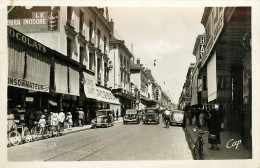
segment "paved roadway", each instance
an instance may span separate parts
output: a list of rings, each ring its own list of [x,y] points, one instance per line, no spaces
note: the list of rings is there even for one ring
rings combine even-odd
[[[8,160],[11,161],[106,161],[129,160],[191,160],[192,156],[185,138],[185,135],[181,127],[171,126],[169,129],[165,128],[162,122],[158,125],[154,124],[132,124],[124,125],[121,123],[116,124],[112,127],[106,128],[100,128],[88,130],[70,134],[65,136],[38,141],[8,148]]]

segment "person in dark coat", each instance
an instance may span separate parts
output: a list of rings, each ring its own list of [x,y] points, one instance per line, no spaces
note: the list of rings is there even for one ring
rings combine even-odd
[[[221,111],[220,113],[219,109],[217,105],[216,109],[214,109],[210,110],[208,117],[208,124],[209,134],[208,143],[212,145],[211,146],[209,149],[215,150],[219,150],[218,144],[222,143],[221,142],[220,136],[221,126]]]
[[[195,114],[194,112],[195,117],[196,127],[196,129],[200,128],[199,115],[200,117],[200,109],[199,108],[195,108]]]

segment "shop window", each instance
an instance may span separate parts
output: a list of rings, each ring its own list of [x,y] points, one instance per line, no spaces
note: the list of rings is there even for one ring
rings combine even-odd
[[[67,55],[70,59],[72,56],[72,40],[68,38],[67,39]]]

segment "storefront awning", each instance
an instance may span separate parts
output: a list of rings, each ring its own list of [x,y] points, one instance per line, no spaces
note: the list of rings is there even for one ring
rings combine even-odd
[[[120,103],[114,96],[111,91],[105,89],[100,87],[96,87],[96,99],[99,101],[108,103],[113,104],[119,104],[120,106]]]
[[[208,91],[208,102],[215,100],[217,97],[217,82],[216,65],[216,50],[210,59],[209,62],[207,66],[207,75]]]

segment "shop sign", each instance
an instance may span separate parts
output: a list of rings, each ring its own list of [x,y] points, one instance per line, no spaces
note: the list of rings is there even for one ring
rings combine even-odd
[[[57,31],[58,29],[58,18],[59,18],[58,14],[59,10],[58,8],[54,8],[53,10],[45,11],[34,11],[30,13],[26,11],[23,12],[25,13],[20,14],[19,18],[9,19],[8,22],[8,26],[10,26],[21,32],[26,33],[39,33],[51,31]],[[16,13],[17,15],[19,14],[17,13]]]
[[[49,49],[47,47],[36,41],[21,33],[10,27],[8,27],[8,38],[12,38],[21,42],[33,48],[38,51],[43,52],[41,53],[45,53],[49,52]]]
[[[44,85],[28,81],[21,79],[19,79],[15,77],[8,77],[8,85],[11,86],[17,87],[21,88],[34,90],[42,92],[49,92],[49,87],[48,85]]]
[[[90,98],[95,99],[96,97],[96,93],[95,88],[96,90],[95,80],[95,76],[92,75],[87,73],[83,72],[84,77],[83,81],[84,85],[84,91],[87,98]]]
[[[200,58],[202,58],[204,54],[205,50],[205,36],[201,36],[200,41],[200,48],[199,52]]]
[[[111,100],[117,100],[113,95],[111,92],[107,92],[103,90],[99,90],[98,88],[96,89],[97,93],[97,97],[100,97],[104,99]]]
[[[224,11],[223,9],[221,13],[219,13],[219,18],[217,22],[213,25],[212,25],[214,29],[213,28],[213,32],[212,34],[209,38],[209,42],[208,40],[207,45],[204,52],[205,57],[201,57],[203,58],[202,65],[203,66],[210,54],[220,34],[224,26]]]

